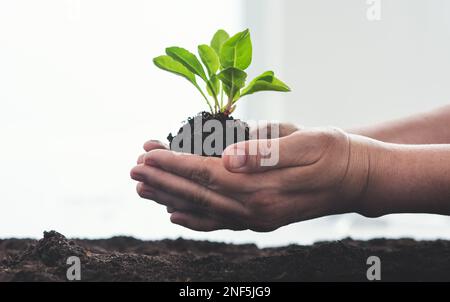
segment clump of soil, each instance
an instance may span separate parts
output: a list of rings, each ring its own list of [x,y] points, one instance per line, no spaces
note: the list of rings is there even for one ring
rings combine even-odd
[[[67,268],[66,259],[71,256],[79,256],[81,265],[81,281],[366,281],[367,257],[375,255],[381,259],[381,281],[450,281],[450,241],[417,241],[410,239],[400,239],[396,240],[378,239],[366,241],[356,241],[348,238],[340,241],[322,242],[309,246],[290,245],[284,247],[259,249],[254,244],[236,245],[204,241],[183,240],[142,241],[129,237],[115,237],[108,239],[93,240],[69,239],[54,231],[44,232],[44,238],[38,241],[27,239],[14,239],[0,240],[0,281],[65,281]]]
[[[199,113],[194,117],[190,117],[178,131],[176,136],[173,136],[171,132],[167,138],[170,143],[170,148],[176,150],[178,146],[174,146],[172,143],[178,135],[183,135],[183,137],[190,140],[190,153],[208,156],[220,157],[224,149],[229,145],[245,140],[249,140],[249,127],[246,123],[238,119],[234,119],[233,117],[222,112],[215,114],[203,111]],[[218,121],[222,127],[221,133],[218,133],[222,139],[222,147],[209,154],[205,151],[203,147],[196,152],[194,145],[196,138],[204,145],[205,139],[216,131],[214,128],[209,131],[203,130],[205,123],[213,120]],[[184,135],[183,131],[188,124],[190,133]],[[195,121],[197,120],[202,127],[195,127]],[[227,141],[227,135],[233,135],[232,140]],[[212,143],[212,147],[216,147],[214,140]],[[183,148],[183,144],[181,141],[179,147]],[[239,135],[240,132],[244,135]]]

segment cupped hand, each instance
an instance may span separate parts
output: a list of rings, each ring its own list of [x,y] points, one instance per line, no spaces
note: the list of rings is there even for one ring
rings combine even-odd
[[[255,139],[260,138],[264,135],[264,138],[274,138],[283,137],[288,135],[302,128],[301,127],[291,123],[268,123],[264,124],[261,124],[256,127],[252,127],[250,130],[250,137]],[[147,152],[158,149],[169,150],[169,146],[166,144],[158,140],[150,140],[143,144],[143,148],[146,152],[142,154],[138,157],[137,164],[139,165],[144,163],[144,158]],[[140,182],[137,185],[137,190],[139,193],[144,184],[145,183]],[[172,213],[176,210],[174,208],[168,205],[167,210],[168,213]],[[272,133],[272,129],[277,129],[276,133]]]
[[[363,199],[370,173],[370,152],[375,147],[373,141],[360,137],[347,134],[339,129],[331,128],[313,128],[299,129],[293,126],[281,128],[279,137],[242,142],[229,146],[224,152],[222,158],[204,157],[170,151],[166,146],[154,141],[146,143],[145,148],[147,152],[139,157],[137,166],[132,169],[131,177],[139,182],[137,188],[138,193],[141,197],[152,200],[166,206],[171,214],[171,222],[199,231],[210,231],[220,229],[270,231],[291,223],[328,215],[351,212],[364,212]],[[268,156],[268,149],[277,160],[264,163]]]

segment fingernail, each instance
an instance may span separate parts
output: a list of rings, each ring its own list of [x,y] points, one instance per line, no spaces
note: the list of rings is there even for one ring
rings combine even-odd
[[[131,178],[137,181],[143,181],[144,179],[143,175],[136,173],[132,173],[131,176]]]
[[[174,208],[167,206],[166,209],[168,213],[172,213],[176,210]]]
[[[147,197],[153,197],[155,192],[155,191],[147,188],[143,190],[143,194]]]
[[[243,167],[246,163],[247,157],[246,155],[232,155],[229,160],[229,164],[231,168],[236,169]]]
[[[228,163],[228,167],[232,169],[238,169],[246,165],[247,157],[245,149],[245,146],[235,145],[236,146],[229,147],[224,151],[223,156],[227,157]]]
[[[181,221],[177,212],[173,212],[170,217],[170,221],[175,224],[180,224],[181,222]]]
[[[154,160],[151,154],[153,153],[149,152],[144,155],[144,164],[151,166],[155,166],[156,167],[158,166]]]

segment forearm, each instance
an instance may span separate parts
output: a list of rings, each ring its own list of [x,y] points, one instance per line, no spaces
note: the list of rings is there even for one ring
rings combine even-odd
[[[346,131],[349,133],[361,135],[385,142],[404,144],[450,144],[450,105],[448,105],[429,112],[417,114],[413,116],[384,123],[365,127],[349,129]]]
[[[361,212],[368,216],[377,216],[394,213],[429,213],[450,215],[450,145],[409,145],[387,144],[381,143],[370,154],[370,172],[365,193],[361,205]]]

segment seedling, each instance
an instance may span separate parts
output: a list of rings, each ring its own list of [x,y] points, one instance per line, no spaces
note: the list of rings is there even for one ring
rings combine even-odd
[[[290,91],[289,87],[275,76],[273,71],[266,71],[252,80],[246,85],[247,75],[245,71],[250,65],[252,60],[252,46],[249,29],[247,29],[230,37],[226,31],[220,29],[214,35],[209,45],[203,44],[198,46],[199,61],[196,55],[183,48],[174,46],[166,48],[166,55],[159,56],[153,59],[154,64],[159,68],[183,77],[193,84],[205,100],[210,112],[202,112],[196,116],[202,119],[202,125],[209,120],[216,120],[224,124],[223,149],[229,144],[225,139],[227,130],[234,131],[236,127],[246,130],[244,139],[248,139],[248,125],[230,116],[236,108],[236,103],[243,97],[261,91],[276,91],[285,92]],[[212,131],[202,131],[202,143]],[[233,129],[225,125],[225,121],[235,121]],[[208,154],[202,151],[202,155],[220,156],[220,150],[212,154]],[[188,119],[188,123],[193,127],[195,117]],[[172,147],[173,137],[170,133],[168,137]],[[198,77],[203,83],[204,90],[197,81]],[[192,146],[191,153],[198,153]],[[192,128],[191,133],[193,139],[195,133]],[[181,127],[177,135],[181,134],[183,127]],[[237,142],[237,138],[231,143]]]

